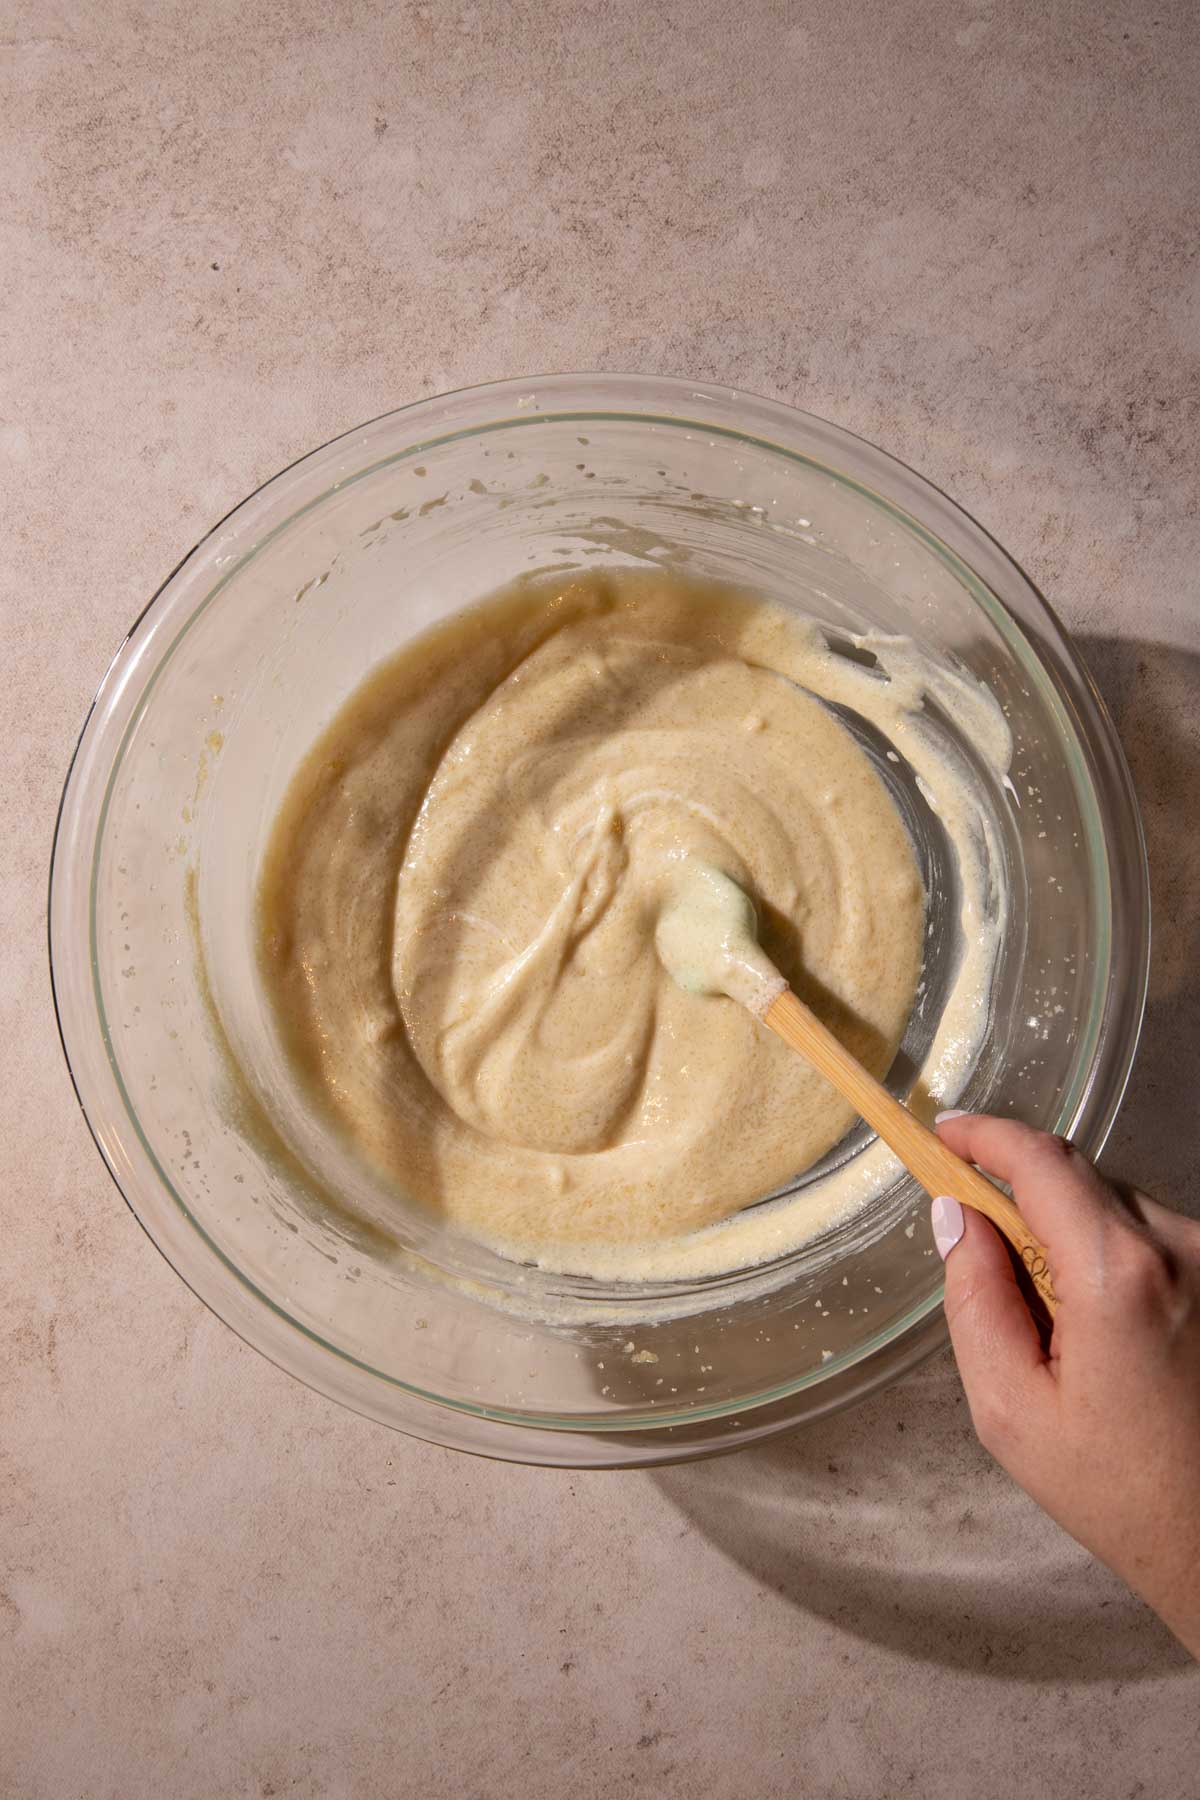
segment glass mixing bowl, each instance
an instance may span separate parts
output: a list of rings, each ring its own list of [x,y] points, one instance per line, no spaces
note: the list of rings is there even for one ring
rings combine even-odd
[[[902,633],[973,672],[1003,703],[1016,743],[1011,785],[989,793],[1012,907],[985,1046],[960,1104],[1020,1115],[1097,1151],[1110,1127],[1134,1056],[1148,964],[1148,895],[1143,840],[1127,768],[1105,710],[1056,619],[1001,549],[942,494],[879,450],[816,418],[750,396],[663,379],[563,376],[490,386],[419,403],[339,438],[266,483],[188,555],[138,620],[102,682],[65,785],[49,899],[53,981],[65,1051],[95,1141],[138,1219],[191,1288],[248,1341],[316,1388],[379,1421],[449,1446],[516,1460],[588,1466],[662,1462],[732,1448],[862,1396],[943,1342],[941,1270],[916,1184],[902,1174],[863,1212],[771,1266],[675,1286],[615,1288],[520,1268],[407,1213],[383,1231],[363,1174],[311,1113],[280,1052],[254,966],[253,893],[266,834],[296,763],[368,670],[418,632],[525,572],[658,563],[757,589],[820,619],[843,653],[866,627]],[[931,833],[919,846],[932,885],[953,881]],[[942,908],[926,962],[945,960],[953,910]],[[860,1152],[861,1128],[833,1156]]]

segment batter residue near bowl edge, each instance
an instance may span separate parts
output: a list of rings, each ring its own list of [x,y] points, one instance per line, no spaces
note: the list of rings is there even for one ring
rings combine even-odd
[[[834,662],[814,627],[765,601],[671,576],[628,573],[516,588],[435,630],[377,671],[347,703],[296,775],[272,834],[261,885],[261,971],[292,1060],[350,1139],[403,1193],[503,1252],[550,1266],[609,1277],[692,1273],[776,1254],[782,1235],[798,1241],[852,1202],[844,1182],[751,1215],[733,1216],[813,1163],[845,1132],[851,1114],[827,1086],[731,1001],[681,992],[663,971],[654,948],[654,927],[682,860],[692,856],[725,870],[759,902],[768,954],[862,1059],[882,1074],[900,1042],[920,974],[923,896],[911,848],[886,788],[847,728],[805,688],[843,700],[901,733],[919,712],[927,684],[906,647],[893,645],[896,680]],[[961,813],[959,858],[970,905],[973,816],[968,797],[951,794],[932,739],[910,759],[943,788],[942,819]],[[952,1044],[969,1054],[988,946],[965,956]]]

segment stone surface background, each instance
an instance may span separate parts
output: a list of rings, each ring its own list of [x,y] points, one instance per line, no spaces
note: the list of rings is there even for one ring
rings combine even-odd
[[[9,0],[0,41],[2,725],[0,814],[0,1786],[8,1800],[561,1795],[1007,1799],[1015,1792],[1177,1800],[1196,1791],[1198,1680],[1158,1623],[1040,1514],[977,1449],[948,1357],[859,1409],[754,1453],[666,1473],[583,1477],[480,1464],[393,1436],[306,1392],[237,1341],[174,1278],[110,1186],[76,1108],[54,1033],[43,947],[46,870],[57,796],[86,703],[130,620],[200,532],[275,469],[357,421],[437,389],[545,368],[641,369],[723,380],[803,405],[879,442],[949,490],[1021,560],[1078,636],[1136,767],[1153,859],[1158,934],[1145,1046],[1108,1163],[1196,1210],[1200,1041],[1200,523],[1199,23],[1190,0],[947,0],[427,3],[404,0]]]

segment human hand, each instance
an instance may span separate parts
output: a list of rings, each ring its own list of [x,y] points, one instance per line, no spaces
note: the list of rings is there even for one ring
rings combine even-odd
[[[956,1153],[1009,1184],[1027,1222],[1046,1246],[1059,1306],[1047,1352],[1017,1283],[1005,1244],[985,1218],[948,1200],[934,1201],[934,1236],[946,1263],[946,1318],[974,1424],[982,1444],[1055,1520],[1114,1570],[1153,1607],[1195,1656],[1200,1657],[1200,1226],[1136,1192],[1118,1191],[1066,1142],[1012,1121],[960,1114],[941,1117],[937,1132]]]

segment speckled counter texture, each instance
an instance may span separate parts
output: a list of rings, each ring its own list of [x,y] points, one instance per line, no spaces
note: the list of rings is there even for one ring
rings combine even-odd
[[[202,1309],[146,1239],[104,1174],[74,1102],[53,1029],[43,951],[45,875],[58,790],[85,705],[128,623],[202,530],[272,472],[320,441],[403,401],[491,377],[579,366],[684,373],[792,400],[880,443],[948,489],[1017,555],[1077,634],[1135,762],[1153,857],[1158,933],[1146,1044],[1108,1162],[1196,1210],[1200,1012],[1200,549],[1198,17],[1189,0],[678,4],[288,0],[9,0],[2,33],[0,482],[5,778],[0,796],[0,1790],[7,1800],[203,1800],[706,1796],[708,1800],[1195,1796],[1200,1762],[1200,1681],[1155,1620],[1039,1513],[977,1449],[948,1356],[858,1410],[741,1457],[653,1476],[540,1473],[461,1459],[355,1419],[276,1371]]]

